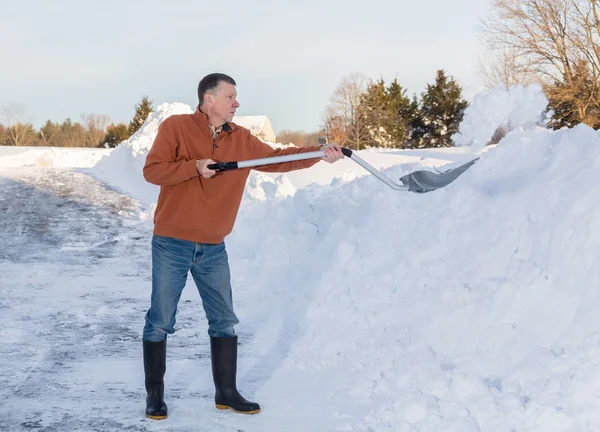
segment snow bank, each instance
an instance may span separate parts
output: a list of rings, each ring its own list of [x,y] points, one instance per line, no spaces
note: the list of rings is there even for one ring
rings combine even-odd
[[[97,178],[113,186],[122,192],[138,199],[143,203],[149,206],[156,201],[159,189],[157,186],[148,183],[143,179],[142,171],[147,154],[155,138],[161,123],[169,116],[179,114],[188,114],[193,112],[192,108],[188,105],[180,103],[165,103],[158,106],[155,112],[150,115],[142,127],[126,141],[121,143],[109,154],[101,160],[87,172]]]
[[[538,431],[597,430],[600,426],[599,401],[600,309],[598,262],[600,258],[600,196],[595,180],[600,166],[600,140],[597,133],[584,125],[569,131],[513,131],[500,146],[489,150],[476,165],[446,189],[426,195],[398,194],[369,176],[331,189],[309,187],[284,200],[250,204],[243,209],[229,244],[241,302],[252,304],[241,322],[257,323],[254,331],[265,355],[256,361],[255,380],[261,379],[257,399],[301,430],[449,431]],[[275,365],[272,374],[261,371],[261,362]],[[400,166],[386,171],[392,178],[401,175]],[[311,407],[312,420],[299,407]]]
[[[6,168],[10,168],[30,166],[47,168],[49,167],[64,168],[87,167],[92,167],[101,159],[110,153],[112,149],[76,148],[48,147],[18,147],[0,146],[0,167]]]

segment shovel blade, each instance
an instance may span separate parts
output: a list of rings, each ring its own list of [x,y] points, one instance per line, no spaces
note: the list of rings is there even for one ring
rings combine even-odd
[[[406,186],[408,186],[408,191],[418,193],[424,193],[433,191],[445,187],[451,183],[475,163],[480,158],[477,158],[462,165],[444,172],[443,173],[439,173],[423,170],[416,171],[400,178],[400,181]]]

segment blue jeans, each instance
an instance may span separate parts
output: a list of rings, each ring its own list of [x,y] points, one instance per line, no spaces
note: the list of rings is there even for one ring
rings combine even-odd
[[[151,342],[159,342],[165,340],[168,334],[173,334],[177,307],[182,292],[186,284],[188,272],[191,272],[200,295],[209,325],[208,332],[211,337],[231,337],[235,335],[233,327],[239,322],[234,312],[233,307],[228,258],[224,242],[220,244],[207,244],[154,235],[152,241],[152,285],[151,306],[146,315],[143,340]]]

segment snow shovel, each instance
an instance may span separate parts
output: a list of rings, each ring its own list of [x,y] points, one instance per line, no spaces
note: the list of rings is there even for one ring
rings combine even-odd
[[[436,190],[444,187],[451,183],[463,173],[480,158],[477,158],[459,166],[441,173],[423,170],[419,170],[408,174],[400,178],[401,184],[395,182],[370,165],[347,148],[342,148],[342,153],[360,165],[383,182],[395,190],[419,193],[424,193]],[[243,168],[249,168],[257,166],[301,160],[321,158],[325,155],[325,151],[316,151],[290,155],[280,156],[236,162],[221,162],[213,164],[209,164],[207,168],[219,172]]]

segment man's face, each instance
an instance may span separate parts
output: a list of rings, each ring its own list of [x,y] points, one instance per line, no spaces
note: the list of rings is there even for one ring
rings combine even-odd
[[[237,109],[240,105],[237,100],[237,93],[236,88],[234,85],[221,81],[218,86],[214,91],[207,93],[205,101],[208,102],[212,116],[215,118],[223,121],[223,123],[230,122],[233,118]]]

